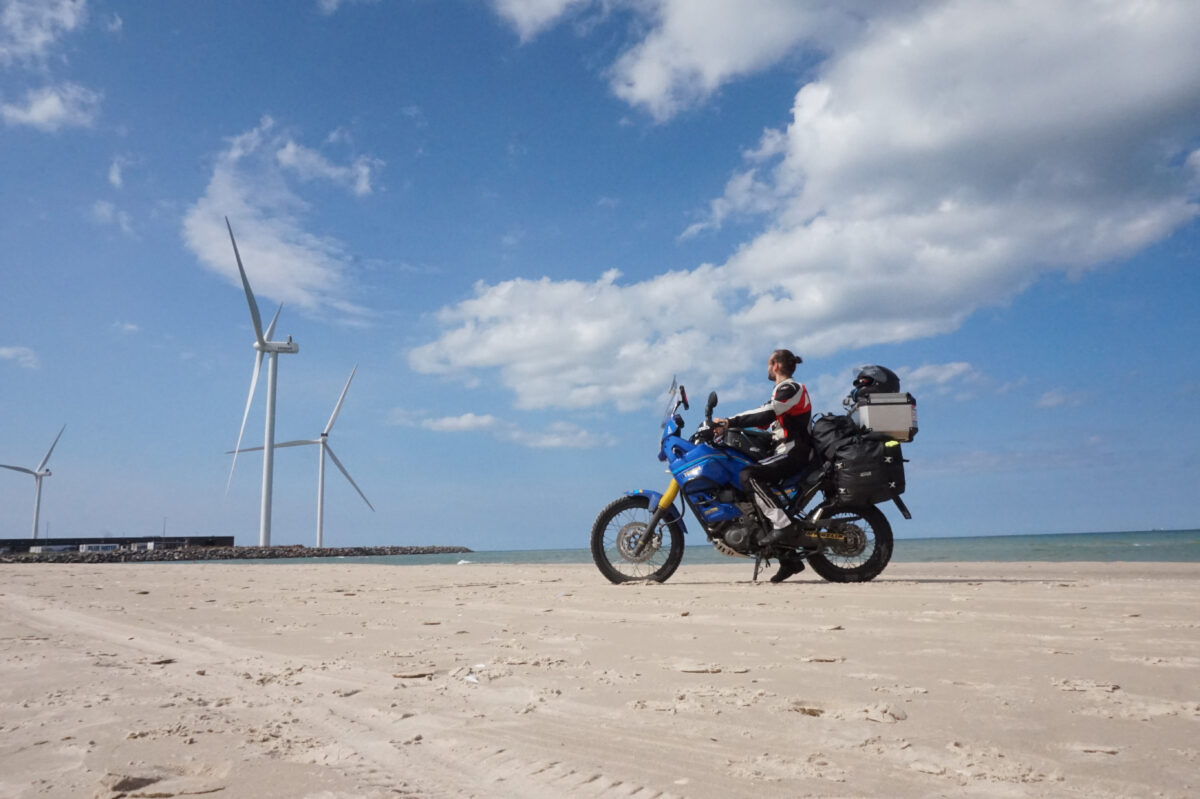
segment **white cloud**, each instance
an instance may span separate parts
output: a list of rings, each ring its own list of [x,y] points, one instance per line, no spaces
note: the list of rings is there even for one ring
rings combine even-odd
[[[119,14],[113,13],[109,18],[105,26],[107,32],[115,34],[120,32],[123,28],[124,23],[122,18]]]
[[[123,334],[131,334],[140,332],[140,326],[134,323],[118,321],[111,326],[113,331]]]
[[[113,187],[118,189],[123,187],[123,169],[125,165],[124,159],[117,157],[111,161],[108,173],[108,178],[109,182]]]
[[[438,319],[447,330],[438,340],[412,350],[409,363],[419,371],[445,374],[501,366],[502,382],[516,392],[517,406],[580,408],[603,403],[626,409],[641,406],[644,397],[662,390],[672,372],[710,374],[725,368],[726,358],[736,351],[729,343],[733,332],[721,324],[727,317],[711,267],[702,267],[692,272],[671,273],[631,286],[618,285],[619,273],[613,269],[594,282],[513,279],[493,286],[478,282],[474,297],[440,312]]]
[[[456,416],[426,418],[424,414],[395,409],[390,416],[390,424],[405,426],[416,426],[439,433],[485,433],[495,439],[532,448],[591,448],[612,444],[612,437],[605,435],[597,435],[569,422],[557,421],[535,430],[527,430],[489,414],[466,413]]]
[[[702,102],[726,82],[757,71],[779,61],[823,24],[824,3],[797,2],[793,0],[757,0],[751,4],[693,0],[663,0],[641,4],[654,24],[648,34],[617,61],[611,71],[612,90],[618,97],[649,112],[656,119],[663,122],[682,110]]]
[[[276,151],[276,159],[281,166],[292,171],[302,180],[307,181],[325,179],[344,186],[358,196],[365,196],[372,192],[371,180],[373,173],[378,171],[384,163],[380,160],[361,156],[357,158],[349,165],[336,165],[316,151],[305,147],[289,139]]]
[[[513,27],[525,43],[564,19],[590,9],[602,16],[617,8],[630,12],[639,36],[607,71],[613,93],[661,122],[702,102],[727,83],[778,63],[806,44],[818,50],[833,49],[866,27],[868,16],[876,20],[883,16],[907,13],[920,0],[755,0],[751,3],[738,3],[727,0],[491,0],[495,12]]]
[[[477,415],[473,413],[467,413],[457,416],[422,420],[421,427],[438,432],[469,432],[497,428],[498,421],[493,415]]]
[[[94,221],[103,225],[113,225],[127,235],[134,235],[130,217],[125,211],[118,209],[112,202],[100,200],[94,203],[91,209],[91,215]]]
[[[0,103],[0,116],[9,126],[24,125],[52,133],[63,127],[90,127],[99,113],[101,95],[77,84],[69,82],[28,91],[23,104]]]
[[[45,58],[49,51],[62,36],[81,27],[87,18],[86,0],[4,0],[0,7],[0,66],[20,61],[35,61]]]
[[[495,11],[515,28],[522,41],[527,42],[562,18],[571,9],[587,5],[592,0],[491,0]]]
[[[39,360],[37,355],[34,350],[21,346],[7,346],[5,347],[0,347],[0,360],[10,360],[15,362],[19,366],[26,369],[37,369],[39,366]]]
[[[1048,409],[1064,407],[1077,407],[1082,404],[1080,397],[1077,393],[1070,392],[1062,388],[1054,388],[1041,396],[1036,403],[1036,407],[1044,409]]]
[[[333,15],[341,6],[349,4],[368,4],[378,2],[378,0],[317,0],[317,6],[319,11],[325,15]]]
[[[952,362],[943,364],[928,364],[913,368],[901,367],[894,370],[900,378],[903,391],[914,393],[929,391],[936,393],[945,393],[953,387],[964,383],[977,382],[981,376],[971,364],[964,362]]]
[[[662,371],[697,369],[717,380],[737,374],[774,346],[785,345],[807,357],[947,333],[981,307],[1003,303],[1052,270],[1076,273],[1139,251],[1195,219],[1199,211],[1194,151],[1200,128],[1199,4],[1115,2],[980,3],[953,1],[886,5],[888,11],[852,21],[818,3],[795,3],[824,21],[811,27],[826,56],[812,80],[797,91],[788,128],[766,133],[726,192],[685,235],[694,235],[736,214],[761,218],[762,232],[744,243],[728,261],[620,286],[614,278],[586,281],[515,280],[476,286],[474,296],[438,314],[441,336],[409,354],[413,367],[434,374],[495,367],[522,407],[636,405],[662,383]],[[683,63],[714,44],[712,3],[662,2],[658,41],[673,43],[633,49],[629,53],[664,53],[657,62]],[[625,99],[667,112],[696,93],[664,67],[661,92],[631,94]],[[719,18],[735,51],[765,25],[756,14]],[[739,75],[766,62],[726,52],[712,75]]]
[[[226,277],[233,285],[241,285],[224,219],[230,219],[249,279],[259,301],[268,298],[314,312],[336,312],[345,322],[362,323],[369,312],[348,300],[353,291],[348,256],[339,241],[307,232],[302,221],[308,205],[289,183],[289,176],[298,177],[303,182],[325,178],[360,195],[362,177],[353,165],[341,168],[277,130],[273,120],[265,116],[258,126],[228,140],[227,147],[218,157],[206,191],[186,213],[183,222],[184,241],[204,266]],[[369,192],[369,167],[366,188]]]

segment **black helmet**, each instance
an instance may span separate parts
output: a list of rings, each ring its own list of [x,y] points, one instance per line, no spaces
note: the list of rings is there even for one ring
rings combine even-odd
[[[900,393],[900,382],[898,376],[893,372],[885,367],[878,365],[867,365],[860,368],[859,372],[853,383],[855,388],[853,392],[854,397],[876,393]]]

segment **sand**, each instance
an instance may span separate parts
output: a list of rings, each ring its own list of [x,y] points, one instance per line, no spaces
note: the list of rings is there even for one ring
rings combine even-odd
[[[592,566],[429,566],[222,564],[7,565],[0,570],[0,796],[5,797],[485,797],[1066,796],[1200,796],[1200,564],[895,564],[869,585],[833,585],[806,573],[784,584],[751,583],[749,563],[689,567],[687,562],[667,584],[609,585]]]

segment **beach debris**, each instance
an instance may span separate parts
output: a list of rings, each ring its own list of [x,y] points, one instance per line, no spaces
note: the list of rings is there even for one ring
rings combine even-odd
[[[1079,680],[1066,679],[1057,681],[1056,685],[1063,691],[1086,692],[1100,692],[1111,693],[1120,690],[1120,686],[1114,683],[1101,683],[1091,680]]]
[[[794,699],[787,708],[788,711],[800,713],[807,716],[818,717],[824,715],[825,711],[822,709],[814,706],[810,706]]]
[[[707,665],[693,664],[686,664],[678,667],[679,671],[684,673],[707,674],[714,674],[722,672],[722,667],[714,664]]]
[[[832,625],[819,628],[823,631],[843,631],[845,628],[841,625]]]
[[[399,679],[415,679],[430,678],[436,674],[435,670],[429,669],[427,670],[416,670],[394,673],[392,676]]]
[[[165,658],[149,662],[149,665],[165,665],[172,664],[178,661],[174,658]]]
[[[893,723],[906,720],[908,717],[906,711],[901,708],[885,703],[876,703],[865,708],[861,711],[865,716],[865,720],[880,723]]]
[[[800,658],[801,663],[837,663],[844,662],[846,658],[838,656],[836,657],[810,656]]]
[[[1083,753],[1094,754],[1115,755],[1119,754],[1119,749],[1113,747],[1101,746],[1081,746],[1080,749]]]

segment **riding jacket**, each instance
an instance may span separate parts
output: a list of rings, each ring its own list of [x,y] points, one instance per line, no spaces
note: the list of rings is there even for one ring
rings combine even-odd
[[[728,419],[730,428],[769,427],[776,441],[776,454],[784,454],[800,446],[807,454],[810,437],[811,403],[805,386],[789,377],[777,382],[769,400],[760,408],[738,414]]]

